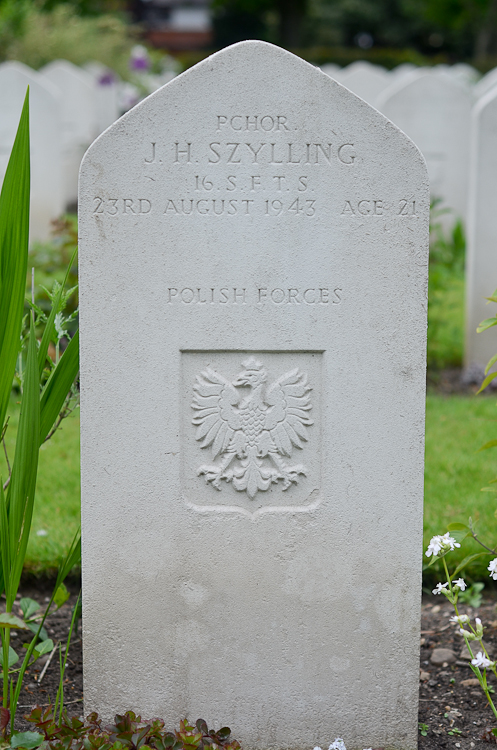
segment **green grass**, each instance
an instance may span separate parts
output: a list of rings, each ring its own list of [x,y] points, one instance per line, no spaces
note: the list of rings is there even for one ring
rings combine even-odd
[[[497,499],[495,494],[480,491],[492,479],[497,476],[497,448],[479,452],[479,448],[486,442],[497,437],[497,405],[495,396],[445,396],[430,394],[427,399],[426,430],[424,540],[425,550],[431,536],[446,532],[448,523],[455,522],[467,523],[470,515],[476,521],[477,531],[480,538],[492,547],[497,544]],[[450,566],[468,554],[483,550],[472,540],[465,540],[460,550],[455,551],[447,558]],[[489,558],[482,558],[471,567],[468,578],[489,581],[486,566]],[[429,570],[435,575],[436,567]]]
[[[41,447],[38,471],[38,478],[31,535],[26,558],[25,570],[37,573],[51,573],[57,566],[58,558],[66,553],[80,522],[80,479],[79,456],[79,409],[66,419],[54,436]],[[19,408],[14,397],[8,412],[11,416],[6,436],[6,442],[10,461],[12,464],[15,442],[15,435],[19,414]],[[0,475],[5,478],[7,474],[5,457],[2,449],[0,456]],[[37,531],[47,531],[46,536],[38,536]]]

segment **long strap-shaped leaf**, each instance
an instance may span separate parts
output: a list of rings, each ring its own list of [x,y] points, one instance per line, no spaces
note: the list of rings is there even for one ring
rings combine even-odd
[[[8,489],[8,502],[10,549],[13,560],[10,573],[11,579],[5,582],[8,608],[13,602],[9,601],[17,592],[26,553],[31,524],[35,493],[39,452],[40,412],[39,381],[36,335],[32,316],[31,315],[27,358],[21,407],[11,479]]]
[[[40,427],[40,445],[44,441],[58,416],[65,399],[77,375],[79,368],[79,330],[77,330],[69,343],[58,364],[51,374],[43,390],[40,403],[41,414]]]
[[[29,147],[29,89],[25,100],[16,137],[5,175],[0,196],[0,429],[4,423],[12,386],[17,357],[19,350],[26,281],[29,229],[30,164]]]

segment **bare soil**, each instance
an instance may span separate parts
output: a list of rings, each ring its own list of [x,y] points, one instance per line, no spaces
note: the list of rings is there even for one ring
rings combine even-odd
[[[497,726],[480,686],[465,682],[475,678],[468,661],[460,657],[464,643],[455,626],[449,621],[454,611],[444,598],[431,596],[423,599],[420,641],[420,667],[419,722],[427,736],[419,735],[419,750],[437,750],[441,748],[454,748],[468,750],[477,747],[489,747],[487,729]],[[55,652],[42,678],[43,664],[35,663],[26,677],[19,703],[17,729],[26,729],[30,726],[22,718],[36,704],[44,706],[54,703],[60,679],[58,653]],[[71,641],[64,683],[65,704],[70,716],[83,716],[82,647],[79,630]],[[79,591],[78,582],[68,585],[72,597],[61,609],[49,615],[46,625],[49,636],[57,643],[66,643],[72,612]],[[484,638],[491,656],[497,658],[497,597],[485,599],[479,610],[461,607],[471,617],[480,616],[485,627]],[[22,595],[30,597],[45,605],[51,592],[50,583],[23,584]],[[442,647],[452,649],[456,655],[456,662],[436,666],[431,663],[432,650]],[[19,653],[21,642],[28,639],[18,631],[13,640],[13,646]],[[492,676],[488,681],[495,686],[497,703],[497,680]]]

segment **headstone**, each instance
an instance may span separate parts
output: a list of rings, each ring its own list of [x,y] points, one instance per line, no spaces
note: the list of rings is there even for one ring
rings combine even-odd
[[[80,178],[81,380],[85,711],[96,709],[104,718],[131,707],[145,717],[163,716],[171,727],[184,716],[230,727],[244,748],[311,748],[342,735],[348,747],[391,747],[406,750],[416,747],[422,526],[427,257],[429,193],[425,162],[410,140],[374,109],[308,63],[272,45],[251,40],[229,47],[190,69],[127,113],[92,145],[84,159]]]
[[[381,93],[391,82],[390,73],[386,70],[380,67],[365,61],[358,61],[341,70],[337,78],[337,80],[367,102],[374,105],[378,97]]]
[[[471,87],[473,87],[478,82],[481,77],[480,72],[472,66],[466,63],[457,63],[450,67],[450,73],[461,82]]]
[[[91,75],[93,85],[95,101],[95,109],[96,129],[98,134],[102,132],[113,123],[117,120],[120,115],[119,100],[119,78],[115,72],[106,66],[96,61],[88,62],[83,69]]]
[[[96,119],[96,108],[93,81],[91,75],[87,72],[65,60],[56,60],[43,67],[40,72],[43,76],[59,88],[62,93],[62,133],[64,196],[66,205],[70,206],[77,201],[78,176],[81,160],[86,149],[98,134]]]
[[[469,149],[469,127],[472,98],[466,87],[449,75],[442,73],[424,71],[412,73],[385,90],[377,101],[377,108],[408,135],[420,149],[427,162],[433,199],[442,199],[439,208],[449,208],[453,213],[444,220],[447,225],[452,224],[456,218],[467,218],[467,192]]]
[[[63,210],[60,112],[61,94],[54,86],[35,71],[18,62],[4,62],[0,66],[0,182],[3,179],[15,137],[27,88],[30,87],[30,122],[31,178],[30,239],[44,241],[50,237],[51,221],[59,217]]]
[[[411,63],[402,63],[390,71],[390,79],[391,83],[399,80],[405,76],[419,69],[418,66]]]
[[[320,66],[320,70],[324,73],[336,80],[340,73],[341,69],[337,64],[331,63],[327,63]]]
[[[497,329],[493,328],[479,334],[475,333],[479,323],[495,314],[494,305],[487,304],[486,298],[492,295],[497,287],[497,208],[496,204],[497,186],[497,153],[495,147],[495,141],[497,129],[497,88],[494,88],[478,101],[473,110],[471,136],[470,194],[469,204],[466,283],[466,331],[465,362],[466,376],[478,380],[482,379],[486,364],[497,351]]]
[[[476,84],[474,88],[474,94],[476,98],[480,98],[487,94],[493,87],[497,85],[497,68],[494,68],[481,77],[481,78]]]

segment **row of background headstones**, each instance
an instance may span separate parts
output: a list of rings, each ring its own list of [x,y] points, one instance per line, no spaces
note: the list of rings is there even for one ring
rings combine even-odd
[[[140,91],[130,83],[120,81],[115,73],[97,62],[89,62],[85,68],[80,68],[65,60],[57,60],[36,71],[19,62],[11,61],[0,64],[0,180],[3,179],[27,87],[30,91],[31,180],[31,217],[30,236],[32,240],[44,241],[50,237],[52,220],[59,217],[64,211],[76,207],[79,169],[82,157],[94,139],[140,99]],[[147,94],[165,84],[174,74],[166,72],[161,76],[147,76],[144,94]]]
[[[468,230],[466,371],[478,379],[486,363],[497,350],[497,335],[476,336],[476,327],[489,313],[485,300],[497,285],[494,260],[497,256],[497,205],[493,205],[494,183],[497,179],[497,68],[481,77],[478,71],[465,63],[424,68],[405,63],[391,71],[360,60],[342,69],[334,65],[323,65],[321,70],[374,106],[398,126],[417,144],[427,161],[433,199],[440,199],[440,207],[450,209],[440,217],[447,229],[460,217]],[[84,69],[59,59],[36,71],[16,61],[0,64],[0,179],[5,170],[26,88],[30,86],[32,168],[31,239],[44,240],[49,239],[52,220],[76,204],[79,166],[84,152],[95,138],[138,100],[139,92],[99,63],[91,61]],[[148,76],[147,94],[166,83],[174,74],[169,72],[161,76]],[[366,220],[370,207],[364,202],[354,208],[358,221]]]
[[[382,112],[414,141],[426,159],[430,180],[432,200],[438,199],[440,212],[438,219],[448,231],[458,218],[463,220],[467,235],[466,293],[465,379],[470,382],[481,382],[486,364],[497,351],[497,333],[492,329],[478,336],[476,330],[480,322],[493,314],[486,301],[497,285],[497,68],[482,76],[468,64],[442,65],[431,68],[421,68],[407,64],[399,66],[391,72],[366,62],[357,62],[343,69],[330,65],[323,66],[322,70]]]

